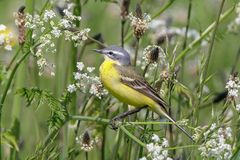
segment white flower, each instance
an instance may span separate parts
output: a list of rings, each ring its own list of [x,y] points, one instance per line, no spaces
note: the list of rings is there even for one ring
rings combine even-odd
[[[239,113],[240,111],[240,104],[237,104],[236,107],[236,109]]]
[[[154,134],[152,138],[152,139],[154,142],[155,143],[150,143],[146,145],[146,146],[148,153],[147,157],[148,157],[153,160],[173,160],[169,157],[168,156],[168,150],[165,148],[168,147],[168,143],[167,139],[163,138],[162,141],[160,140],[158,136]],[[146,157],[145,158],[146,160]]]
[[[147,158],[145,157],[143,157],[138,160],[147,160]]]
[[[210,136],[206,137],[205,135],[205,140],[203,144],[199,147],[199,151],[201,152],[201,156],[205,158],[214,158],[218,160],[228,160],[231,158],[232,154],[232,149],[230,144],[227,144],[227,140],[229,140],[230,139],[232,135],[232,131],[230,127],[225,128],[227,129],[221,128],[220,128],[215,132],[212,130],[213,131]],[[216,124],[213,124],[207,132],[208,132],[209,135],[209,130],[214,129],[216,128]]]
[[[0,34],[0,45],[3,45],[5,41],[5,36],[2,34]]]
[[[72,93],[76,91],[77,89],[75,85],[74,84],[70,84],[67,88],[68,92]]]
[[[87,71],[91,73],[92,72],[96,69],[93,67],[87,67]]]
[[[101,98],[101,94],[102,96],[101,91],[103,87],[101,84],[92,84],[90,88],[89,93],[94,95],[97,96],[100,100]]]
[[[82,74],[78,72],[74,73],[74,79],[76,80],[80,80],[82,76]]]
[[[61,35],[61,29],[60,31],[57,27],[53,27],[53,30],[50,32],[52,33],[54,37],[59,38]]]
[[[51,19],[55,17],[57,15],[53,12],[55,11],[50,10],[46,10],[44,14],[44,16],[43,20],[46,22]]]
[[[0,25],[0,31],[5,31],[7,27],[5,25],[1,24]]]
[[[159,135],[153,134],[152,139],[155,143],[156,141],[156,143],[160,141],[160,138],[157,136]]]
[[[228,82],[226,83],[226,87],[225,87],[228,91],[228,98],[234,99],[238,97],[238,91],[240,87],[240,82],[239,77],[238,77],[235,75],[230,75]]]
[[[166,138],[163,138],[162,146],[164,147],[168,147],[169,146],[168,141]]]
[[[77,67],[79,71],[82,71],[84,67],[84,64],[81,62],[77,62]]]
[[[71,22],[69,20],[65,19],[61,19],[59,23],[59,25],[65,28],[70,28],[71,26]]]
[[[6,45],[4,48],[9,51],[13,50],[12,49],[12,46],[10,45]]]

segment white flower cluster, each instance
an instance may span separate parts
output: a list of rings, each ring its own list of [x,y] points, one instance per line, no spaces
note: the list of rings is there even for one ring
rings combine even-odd
[[[239,32],[240,30],[240,2],[239,2],[236,7],[236,11],[235,9],[237,15],[235,19],[233,19],[235,20],[231,22],[228,26],[228,30],[231,32]]]
[[[66,9],[63,10],[64,14],[63,18],[58,17],[54,10],[45,10],[43,14],[44,15],[34,14],[33,16],[29,14],[26,14],[26,20],[25,27],[32,30],[32,38],[36,40],[40,44],[37,48],[35,55],[37,59],[37,64],[39,68],[39,75],[42,75],[43,72],[46,67],[50,67],[48,63],[47,62],[46,58],[44,58],[44,53],[55,53],[56,51],[55,40],[61,36],[63,35],[65,39],[70,41],[70,40],[75,42],[75,45],[79,45],[81,41],[83,41],[87,39],[87,35],[90,30],[89,28],[84,29],[79,31],[79,30],[70,31],[70,28],[75,28],[75,22],[81,20],[81,17],[72,14],[72,10],[74,5],[71,3],[69,3]]]
[[[86,67],[86,72],[83,71],[84,67],[84,64],[81,62],[77,62],[77,67],[78,71],[74,73],[75,84],[70,84],[67,88],[68,92],[72,93],[78,90],[79,90],[84,93],[87,93],[85,92],[89,91],[89,93],[94,95],[98,97],[100,100],[105,94],[106,96],[107,92],[103,87],[101,82],[100,81],[99,77],[95,76],[92,72],[96,69],[93,67]]]
[[[157,39],[159,37],[164,37],[165,39],[166,35],[169,39],[173,39],[171,38],[176,35],[181,37],[185,37],[186,28],[170,27],[168,25],[165,21],[159,20],[154,20],[150,25],[150,27],[153,31],[154,29],[154,38]],[[201,35],[200,34],[197,30],[193,29],[188,29],[187,37],[193,40],[194,40],[198,39]],[[201,45],[202,46],[206,46],[207,42],[206,40],[202,40]]]
[[[240,87],[240,81],[239,77],[238,77],[234,75],[230,75],[228,82],[226,84],[226,88],[228,91],[228,98],[233,99],[237,98],[238,96],[238,91]]]
[[[140,160],[145,160],[149,159],[156,160],[172,160],[172,158],[168,157],[168,150],[166,149],[169,145],[167,139],[163,138],[161,142],[160,138],[155,134],[153,134],[152,139],[153,143],[150,143],[146,145],[147,151],[148,151],[148,155],[145,157],[140,158]]]
[[[13,33],[9,31],[11,30],[8,30],[6,26],[2,24],[0,24],[0,47],[1,47],[3,46],[5,50],[10,51],[12,50],[13,34]]]
[[[204,158],[214,158],[218,160],[228,160],[231,158],[232,154],[232,149],[231,145],[226,142],[231,139],[232,133],[232,131],[230,127],[225,128],[219,128],[218,131],[215,123],[211,125],[210,129],[207,130],[204,134],[205,141],[204,142],[199,148],[200,153],[201,151],[201,156]]]
[[[141,18],[134,16],[132,12],[130,14],[129,12],[128,18],[129,18],[131,22],[131,26],[133,26],[135,34],[135,35],[139,35],[139,37],[143,35],[146,30],[148,29],[150,21],[151,21],[151,19],[150,15],[149,15],[145,13],[144,14],[142,18]]]

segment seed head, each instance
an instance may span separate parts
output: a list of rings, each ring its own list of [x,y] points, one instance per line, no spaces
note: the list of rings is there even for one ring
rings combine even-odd
[[[22,45],[25,43],[25,16],[24,12],[25,6],[21,6],[18,11],[17,15],[16,24],[18,26],[18,30],[19,34],[18,36],[19,44]]]
[[[137,3],[135,11],[137,19],[138,18],[143,19],[141,6],[139,5],[141,4]]]
[[[125,21],[128,15],[129,11],[130,0],[122,0],[121,9],[121,17],[123,21]]]
[[[141,8],[139,4],[137,4],[135,12],[135,14],[134,16],[131,12],[129,15],[130,16],[128,16],[131,21],[131,26],[133,26],[134,32],[135,37],[139,39],[145,32],[148,28],[149,27],[149,23],[151,20],[150,16],[147,14],[142,14],[142,12]]]
[[[90,136],[88,132],[89,131],[85,131],[85,133],[83,135],[82,140],[82,144],[81,149],[87,152],[93,149],[93,141],[92,141]]]
[[[149,62],[149,63],[153,63],[158,61],[159,55],[159,48],[157,47],[155,48],[154,48],[147,53],[149,54],[146,55]]]

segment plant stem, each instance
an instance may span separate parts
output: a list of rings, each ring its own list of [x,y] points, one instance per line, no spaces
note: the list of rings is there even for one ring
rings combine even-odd
[[[190,43],[187,48],[180,53],[176,58],[175,64],[176,63],[182,59],[186,54],[188,52],[193,48],[199,43],[200,43],[202,39],[206,37],[214,28],[216,25],[216,21],[215,21],[207,27],[204,31],[199,38]],[[225,19],[234,11],[235,7],[236,6],[233,6],[222,14],[219,19],[218,22],[219,23],[223,21]]]
[[[17,62],[10,74],[10,77],[8,79],[7,84],[3,92],[0,102],[0,129],[2,128],[2,124],[1,126],[2,120],[2,110],[6,97],[8,91],[13,80],[13,78],[18,68],[25,58],[29,55],[30,51],[26,53],[25,53]],[[0,160],[2,156],[1,152],[2,154],[1,149],[2,151],[1,143],[2,145],[2,134],[1,132],[0,139]]]
[[[19,47],[17,51],[14,55],[14,56],[11,60],[7,67],[6,66],[6,71],[8,71],[12,65],[13,63],[14,62],[21,51],[21,48],[23,47]]]
[[[145,77],[145,75],[148,69],[150,64],[148,63],[145,67],[143,73],[143,77]]]
[[[139,40],[141,39],[137,38],[136,39],[136,43],[135,50],[135,54],[134,59],[133,66],[136,66],[137,59],[138,55],[139,44]]]
[[[146,145],[132,134],[123,126],[120,126],[120,128],[127,136],[140,145],[145,148],[146,146]]]
[[[77,56],[77,61],[80,62],[81,61],[85,50],[87,45],[85,42],[82,46],[80,51],[78,55]]]
[[[108,124],[110,121],[110,119],[108,119],[97,117],[86,116],[76,115],[69,115],[69,119],[72,120],[70,119],[74,120],[89,121],[93,121],[98,122],[104,124]],[[150,124],[157,125],[165,125],[174,124],[171,122],[160,122],[150,121],[148,122],[145,121],[141,122],[122,122],[122,125],[126,126],[131,125],[152,125]]]
[[[106,47],[108,46],[103,43],[89,36],[87,36],[87,38],[96,43],[105,48]]]
[[[165,148],[168,150],[175,150],[189,148],[198,147],[201,145],[184,145],[186,146],[182,146],[170,147]]]
[[[199,96],[197,108],[201,103],[203,89],[203,87],[205,83],[206,77],[207,79],[208,68],[209,64],[213,49],[214,41],[215,43],[215,38],[217,30],[217,29],[219,25],[221,14],[224,4],[225,0],[222,0],[218,14],[216,22],[216,26],[215,24],[214,27],[213,33],[211,39],[209,48],[206,61],[204,65],[203,73],[202,74],[202,78],[200,79],[200,83]],[[198,124],[198,111],[196,111],[197,121]]]
[[[161,8],[158,12],[153,15],[152,19],[154,19],[158,17],[160,15],[167,9],[172,5],[175,0],[171,0]]]
[[[125,20],[121,20],[121,47],[124,48],[124,32]]]
[[[171,0],[161,8],[158,12],[153,15],[152,19],[154,19],[158,17],[160,15],[172,5],[175,0]],[[126,35],[124,39],[124,41],[128,41],[131,37],[131,35],[134,33],[132,31],[127,34]]]
[[[85,160],[88,160],[88,152],[85,152]]]

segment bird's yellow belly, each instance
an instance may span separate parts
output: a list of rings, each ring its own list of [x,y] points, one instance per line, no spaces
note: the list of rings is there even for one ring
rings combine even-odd
[[[151,99],[145,96],[141,93],[133,89],[122,83],[121,84],[120,77],[120,76],[117,71],[110,62],[105,62],[101,65],[100,70],[100,77],[103,84],[106,89],[115,97],[121,101],[130,105],[132,105],[136,107],[142,107],[146,105],[151,105],[147,103],[149,103],[153,102]]]

